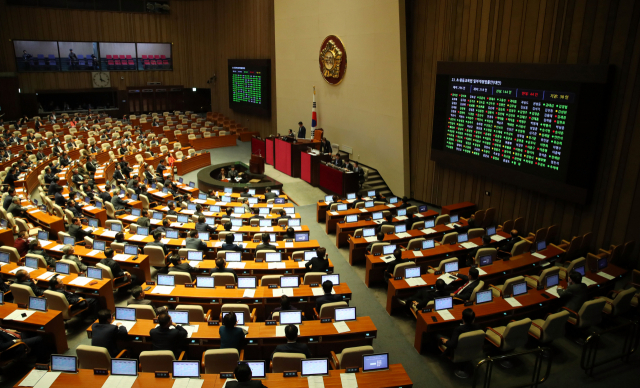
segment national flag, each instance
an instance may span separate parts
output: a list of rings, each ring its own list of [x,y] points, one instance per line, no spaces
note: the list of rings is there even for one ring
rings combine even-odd
[[[314,85],[313,100],[312,110],[311,129],[311,139],[315,138],[314,137],[314,133],[317,125],[316,100],[315,102],[315,87]]]

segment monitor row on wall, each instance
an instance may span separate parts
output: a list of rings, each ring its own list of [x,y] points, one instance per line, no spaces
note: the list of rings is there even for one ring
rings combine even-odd
[[[172,70],[172,43],[134,43],[112,42],[79,42],[13,40],[17,71],[24,72],[109,71],[143,71]]]

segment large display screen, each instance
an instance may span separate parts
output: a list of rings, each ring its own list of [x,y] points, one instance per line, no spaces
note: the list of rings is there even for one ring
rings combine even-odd
[[[228,64],[229,104],[231,109],[240,112],[261,115],[270,115],[271,111],[271,90],[270,86],[271,74],[271,67],[270,60],[237,60],[229,59]]]
[[[13,40],[16,62],[18,71],[60,71],[60,64],[58,48],[58,41],[35,41]]]
[[[578,202],[584,202],[591,182],[588,178],[597,160],[598,140],[601,136],[607,108],[606,93],[607,67],[595,66],[465,63],[439,62],[438,67],[432,141],[432,159],[455,168],[466,170]]]

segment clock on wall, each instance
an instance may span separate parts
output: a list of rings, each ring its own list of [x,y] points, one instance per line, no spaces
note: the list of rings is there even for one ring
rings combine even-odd
[[[106,88],[111,86],[110,73],[108,72],[92,72],[92,79],[93,87],[96,88]]]

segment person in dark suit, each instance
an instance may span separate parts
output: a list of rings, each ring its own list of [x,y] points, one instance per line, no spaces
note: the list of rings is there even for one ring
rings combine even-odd
[[[454,225],[454,230],[459,234],[467,233],[469,229],[471,229],[475,228],[475,219],[472,215],[467,221],[467,225],[465,226],[459,226],[455,224]]]
[[[560,286],[557,287],[557,293],[563,303],[563,306],[575,313],[579,312],[583,304],[587,301],[588,295],[588,286],[582,282],[582,275],[576,271],[570,271],[568,278],[568,287],[565,289]]]
[[[523,240],[519,238],[519,233],[516,229],[512,229],[510,233],[511,237],[503,242],[503,243],[498,250],[498,255],[502,257],[509,257],[511,254],[511,252],[516,243],[517,243]]]
[[[326,154],[330,154],[332,153],[332,149],[330,141],[327,139],[323,137],[321,140],[321,150],[320,148],[321,153]]]
[[[231,251],[242,252],[243,248],[240,246],[236,244],[234,244],[234,235],[232,234],[227,234],[225,237],[225,241],[222,245],[220,249],[220,250],[227,251]],[[225,227],[226,229],[226,224]]]
[[[123,184],[126,183],[126,178],[122,171],[121,172],[121,168],[119,164],[116,164],[116,169],[113,174],[112,178],[119,184]]]
[[[237,319],[235,312],[230,312],[224,316],[222,321],[223,325],[219,329],[220,341],[220,349],[233,348],[237,349],[239,352],[245,346],[245,333],[243,329],[236,327]]]
[[[142,209],[141,212],[141,216],[137,219],[136,224],[140,226],[147,227],[149,227],[151,225],[149,217],[148,210]]]
[[[366,253],[370,255],[374,244],[380,243],[384,241],[385,235],[385,234],[381,231],[376,234],[377,241],[374,241],[368,244],[366,248]]]
[[[330,303],[342,301],[343,299],[341,295],[332,294],[333,284],[330,280],[327,280],[321,284],[324,292],[324,295],[317,298],[316,301],[316,312],[320,313],[321,306],[326,303]]]
[[[70,225],[68,232],[70,236],[74,237],[77,242],[83,241],[85,236],[91,237],[93,231],[87,231],[83,230],[83,227],[81,223],[81,219],[75,216],[72,220],[72,225]]]
[[[171,201],[169,202],[168,202],[167,206],[169,209],[167,212],[168,215],[178,215],[177,211],[175,209],[175,202]]]
[[[470,308],[463,309],[462,316],[463,324],[455,327],[450,338],[442,335],[438,335],[438,343],[442,343],[446,346],[445,355],[451,355],[456,348],[458,342],[459,336],[465,333],[477,330],[479,330],[478,326],[474,324],[475,319],[475,315],[474,311]],[[459,372],[466,373],[459,370],[456,374]]]
[[[478,251],[481,249],[490,248],[492,248],[491,243],[491,237],[485,234],[482,238],[483,244],[483,245],[474,248],[469,251],[468,256],[468,261],[469,265],[473,264]]]
[[[145,295],[144,291],[141,286],[134,286],[131,290],[131,295],[133,299],[128,300],[127,305],[147,305],[151,306],[156,314],[165,313],[169,308],[166,306],[156,308],[153,304],[151,300],[145,299]]]
[[[45,184],[50,185],[53,181],[57,182],[58,178],[52,171],[50,167],[46,167],[45,169],[45,173],[44,178]]]
[[[226,262],[224,258],[221,257],[216,259],[216,268],[212,269],[210,273],[229,273],[233,274],[236,284],[237,282],[237,275],[234,270],[230,268],[226,268]]]
[[[128,272],[122,270],[117,261],[113,260],[114,253],[114,249],[108,248],[104,250],[105,259],[101,259],[99,263],[104,265],[110,268],[114,278],[118,277],[122,277],[121,281],[124,282],[129,280],[130,278],[133,283],[137,280],[136,276],[131,274]]]
[[[44,290],[38,287],[35,282],[31,280],[30,275],[27,271],[23,270],[19,270],[16,274],[16,284],[23,285],[30,287],[35,295],[39,297],[44,294]]]
[[[435,284],[435,289],[431,289],[427,287],[420,288],[416,293],[409,298],[404,300],[399,298],[399,302],[403,305],[409,304],[411,307],[415,307],[418,311],[422,309],[431,301],[438,297],[445,297],[450,295],[446,288],[446,284],[443,279],[438,279]]]
[[[126,206],[126,202],[123,201],[119,196],[119,191],[115,188],[112,192],[112,197],[111,202],[117,212],[119,210],[124,210]]]
[[[162,232],[157,229],[152,233],[154,240],[153,242],[147,243],[147,245],[152,246],[157,246],[163,249],[163,252],[165,256],[171,251],[169,247],[161,242],[162,236]]]
[[[15,183],[18,179],[18,175],[17,170],[15,167],[11,167],[7,173],[7,174],[4,179],[3,182],[5,185],[9,185],[11,187],[15,187]]]
[[[394,260],[388,263],[386,268],[385,271],[384,275],[387,280],[392,277],[396,266],[400,264],[410,261],[407,259],[403,259],[402,256],[402,251],[399,249],[397,249],[393,252]]]
[[[152,350],[169,350],[173,352],[176,359],[178,359],[181,351],[186,345],[185,340],[189,333],[181,326],[175,325],[172,321],[170,315],[166,313],[163,313],[158,316],[158,327],[151,329],[150,334],[152,345]]]
[[[281,298],[280,302],[280,306],[275,308],[272,313],[272,320],[273,318],[273,313],[281,311],[284,311],[299,310],[298,308],[290,304],[290,303],[289,299],[287,295],[282,295]]]
[[[175,253],[170,256],[168,261],[170,265],[171,265],[168,270],[169,273],[174,272],[186,272],[192,274],[196,273],[199,270],[195,267],[191,266],[187,257],[182,257],[178,254]]]
[[[316,250],[317,256],[308,261],[305,265],[306,269],[315,272],[324,272],[328,271],[329,267],[329,261],[325,258],[326,252],[326,248],[321,247]]]
[[[287,344],[277,345],[272,355],[271,359],[273,359],[273,355],[276,353],[298,353],[305,354],[307,359],[311,358],[311,354],[307,345],[302,343],[297,343],[298,333],[298,329],[294,324],[289,324],[284,329],[287,340]]]
[[[352,170],[358,177],[359,186],[361,187],[365,180],[364,173],[364,169],[361,167],[360,167],[358,162],[354,160]]]
[[[278,196],[276,194],[271,192],[271,187],[267,187],[265,191],[264,197],[265,195],[265,200],[274,199]]]
[[[466,283],[451,294],[451,296],[456,297],[465,301],[469,300],[474,290],[479,283],[479,272],[477,268],[470,268],[469,272],[469,276],[462,274],[458,273],[453,275],[463,280]]]
[[[256,252],[260,250],[276,250],[277,248],[275,245],[269,244],[270,240],[270,236],[269,233],[263,233],[262,236],[262,243],[257,246],[256,248]]]
[[[36,362],[40,363],[44,363],[48,362],[51,352],[48,348],[43,337],[39,335],[31,336],[27,337],[26,333],[24,334],[17,331],[1,329],[0,332],[0,352],[2,352],[2,359],[5,360],[17,359],[26,354],[31,354],[36,356]],[[8,349],[13,346],[22,343],[27,346],[16,346],[9,350]]]
[[[120,323],[112,324],[113,320],[112,313],[109,309],[103,309],[98,312],[98,322],[92,325],[92,331],[91,346],[96,346],[106,348],[112,358],[116,357],[119,352],[117,345],[117,339],[126,339],[127,333],[127,328]]]
[[[27,209],[26,207],[21,206],[20,202],[21,202],[19,197],[18,196],[14,196],[13,198],[12,196],[12,202],[9,206],[7,210],[7,213],[11,213],[14,217],[25,217],[25,213]]]
[[[46,157],[46,156],[43,151],[43,147],[39,147],[37,152],[36,155],[37,160],[40,161],[44,160]]]
[[[99,198],[102,199],[103,202],[112,202],[112,198],[107,189],[103,192],[100,192],[98,195]]]
[[[191,230],[189,233],[189,237],[186,239],[185,248],[189,248],[201,251],[203,251],[207,250],[207,244],[198,238],[198,231],[196,230]]]
[[[207,224],[205,221],[206,219],[204,215],[200,215],[196,224],[195,225],[195,230],[199,232],[204,232],[215,233],[216,229],[216,228],[212,226]]]
[[[234,371],[234,375],[237,381],[227,381],[226,386],[228,388],[266,388],[260,380],[252,380],[252,371],[248,364],[244,362],[239,362]]]
[[[344,163],[341,158],[339,154],[335,154],[334,157],[331,162],[334,166],[342,168],[344,167]]]
[[[74,216],[74,217],[83,218],[82,213],[82,208],[79,204],[78,205],[74,199],[69,199],[67,202],[67,210],[71,211]]]
[[[243,192],[239,195],[241,196],[239,197],[246,198],[253,196],[249,193],[249,188],[245,188]]]
[[[95,316],[98,306],[97,299],[88,297],[83,298],[72,292],[65,290],[65,286],[61,278],[56,274],[49,281],[49,290],[62,294],[66,299],[68,303],[71,307],[71,311],[75,311],[82,310],[86,308],[90,315]]]
[[[236,165],[231,165],[227,174],[227,176],[229,179],[234,178],[238,176],[238,171],[236,171],[235,166]]]
[[[298,124],[299,126],[298,133],[297,137],[300,138],[306,138],[306,128],[304,127],[302,122],[299,122]]]
[[[2,205],[5,210],[7,210],[13,201],[13,198],[16,194],[15,188],[13,187],[9,187],[8,192],[8,194],[3,201],[3,205]]]

